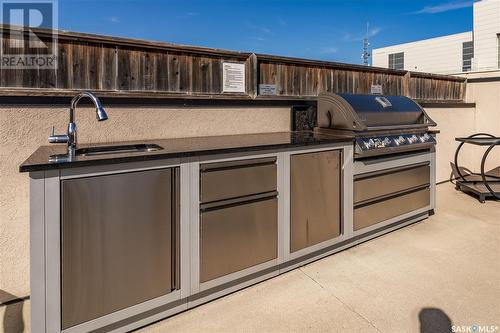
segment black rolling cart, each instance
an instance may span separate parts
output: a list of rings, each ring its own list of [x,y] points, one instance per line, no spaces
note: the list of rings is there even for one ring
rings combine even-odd
[[[484,133],[479,133],[466,137],[462,137],[454,139],[460,143],[456,150],[454,160],[457,175],[456,184],[456,188],[461,191],[474,194],[478,196],[480,202],[484,203],[487,198],[491,197],[496,200],[500,200],[500,166],[485,173],[485,163],[489,154],[496,146],[500,145],[500,137],[496,137],[490,134]],[[480,174],[471,172],[464,175],[458,163],[459,152],[464,144],[470,144],[480,146],[488,146],[488,147],[482,157],[481,162]]]

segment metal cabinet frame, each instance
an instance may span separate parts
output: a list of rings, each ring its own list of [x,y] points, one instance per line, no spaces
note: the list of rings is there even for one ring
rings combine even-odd
[[[181,185],[180,208],[180,246],[181,255],[180,262],[181,288],[170,293],[132,306],[69,328],[61,331],[61,287],[60,208],[60,184],[62,180],[67,179],[158,169],[173,167],[180,167],[181,184],[187,180],[186,165],[179,159],[132,163],[70,169],[53,170],[30,173],[30,249],[31,263],[30,270],[31,292],[31,328],[47,332],[86,332],[95,330],[170,303],[172,306],[167,308],[151,317],[136,321],[130,325],[119,327],[123,331],[129,330],[177,312],[187,309],[187,301],[181,301],[189,296],[189,243],[187,239],[189,223],[186,209],[189,198],[183,190]]]
[[[352,180],[353,178],[352,161],[354,150],[352,145],[339,147],[330,147],[318,149],[305,149],[289,151],[285,153],[286,169],[282,176],[287,177],[286,186],[286,191],[288,198],[286,201],[284,212],[286,221],[291,221],[290,212],[290,178],[291,156],[300,154],[320,152],[340,149],[342,150],[341,159],[341,206],[341,233],[338,237],[304,248],[292,253],[290,241],[291,232],[290,227],[290,223],[286,223],[285,229],[284,256],[286,261],[293,260],[346,240],[352,237],[352,207],[353,197]],[[287,267],[288,270],[297,266]]]
[[[199,297],[195,297],[189,301],[189,306],[195,306],[233,291],[242,288],[233,286],[227,288],[219,288],[241,278],[264,271],[276,266],[281,262],[280,249],[282,241],[282,218],[281,209],[283,197],[281,193],[283,186],[280,177],[282,162],[280,158],[281,152],[276,153],[256,154],[236,154],[218,155],[215,157],[207,158],[189,163],[190,181],[189,189],[190,195],[189,212],[190,210],[190,235],[191,261],[191,282],[190,287],[191,295],[200,293]],[[268,157],[277,157],[277,165],[278,217],[278,257],[275,259],[211,280],[204,282],[200,282],[200,203],[200,189],[199,185],[200,177],[200,164],[210,162],[222,162],[238,160],[265,158]],[[245,285],[249,285],[261,280],[274,276],[278,274],[277,270],[274,272],[270,272],[251,282],[245,280]]]
[[[355,232],[353,230],[353,175],[395,166],[401,163],[431,161],[431,184],[435,181],[435,153],[408,156],[403,159],[388,160],[376,166],[353,162],[353,146],[349,143],[343,143],[264,152],[256,152],[152,161],[34,172],[30,173],[30,229],[31,328],[46,332],[61,332],[60,271],[61,250],[60,245],[60,181],[66,179],[174,167],[180,167],[180,258],[181,289],[67,329],[62,332],[87,332],[92,330],[122,332],[129,331],[264,280],[342,250],[369,239],[425,218],[435,206],[435,188],[431,186],[431,205],[427,207]],[[202,283],[199,279],[199,245],[200,208],[199,183],[201,163],[261,158],[262,157],[277,157],[278,217],[278,255],[276,259]],[[342,156],[342,232],[340,236],[292,253],[290,251],[290,157],[294,154],[300,154],[325,151],[343,149]]]

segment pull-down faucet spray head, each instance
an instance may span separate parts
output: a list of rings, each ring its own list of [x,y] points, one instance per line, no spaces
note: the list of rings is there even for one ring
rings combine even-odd
[[[104,121],[108,119],[108,118],[107,114],[102,106],[97,106],[96,109],[96,117],[98,121]]]
[[[74,120],[74,114],[76,107],[79,102],[83,97],[87,97],[92,100],[92,101],[96,108],[96,117],[98,121],[103,121],[108,119],[107,113],[105,111],[100,101],[92,92],[86,91],[80,93],[73,98],[71,102],[70,109],[70,123],[75,121]]]

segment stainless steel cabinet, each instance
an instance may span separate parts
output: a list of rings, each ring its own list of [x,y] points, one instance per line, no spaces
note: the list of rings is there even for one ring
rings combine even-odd
[[[341,230],[341,160],[342,155],[340,150],[329,151],[291,155],[291,237],[290,241],[292,253],[307,247],[340,236]]]
[[[67,328],[168,293],[177,287],[178,237],[178,168],[165,169],[64,180],[61,185],[62,215],[61,245],[62,255],[62,329]]]
[[[200,281],[204,282],[260,264],[277,258],[278,220],[277,187],[277,177],[276,158],[269,158],[231,161],[219,163],[208,163],[200,166],[200,199],[201,203],[200,218]]]

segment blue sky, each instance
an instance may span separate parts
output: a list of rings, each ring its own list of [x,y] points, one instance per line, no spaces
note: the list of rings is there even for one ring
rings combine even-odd
[[[237,0],[163,0],[59,0],[59,28],[65,30],[155,40],[233,50],[352,63],[361,63],[362,39],[366,32],[366,22],[370,23],[369,34],[372,47],[379,47],[433,37],[472,30],[472,1],[460,0],[415,1],[399,0],[345,1],[307,0],[273,1],[255,0],[251,1]]]

